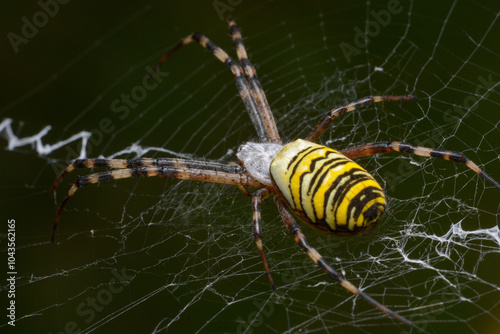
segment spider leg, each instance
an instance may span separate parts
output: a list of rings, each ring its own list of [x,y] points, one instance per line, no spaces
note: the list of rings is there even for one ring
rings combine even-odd
[[[266,256],[264,252],[263,245],[261,237],[262,232],[261,227],[261,201],[269,196],[269,192],[266,188],[262,188],[254,194],[252,198],[253,216],[253,235],[263,263],[264,267],[270,283],[273,289],[276,290],[276,286],[269,267]]]
[[[254,67],[249,60],[242,38],[240,29],[232,18],[228,18],[228,22],[233,40],[235,44],[239,61],[244,70],[249,82],[252,96],[256,104],[270,138],[269,137],[270,142],[277,143],[281,143],[280,137],[276,125],[274,118],[265,94]]]
[[[64,177],[64,176],[72,171],[77,168],[97,168],[101,167],[118,168],[122,169],[125,168],[129,168],[132,166],[128,166],[130,160],[120,159],[77,159],[72,163],[58,176],[53,185],[51,190],[54,194],[57,187]]]
[[[52,192],[54,193],[56,188],[59,184],[64,176],[75,169],[80,168],[105,168],[122,169],[131,168],[131,169],[148,166],[165,167],[175,166],[192,169],[209,170],[214,170],[229,173],[242,173],[246,170],[239,165],[234,163],[229,163],[228,165],[206,161],[187,160],[183,159],[169,158],[138,158],[136,159],[77,159],[71,164],[61,173],[52,186]]]
[[[338,282],[344,288],[352,293],[361,297],[381,311],[406,324],[411,326],[415,326],[412,322],[395,312],[381,304],[367,294],[359,290],[358,288],[348,281],[315,250],[308,242],[300,227],[288,210],[285,203],[283,201],[279,196],[275,196],[275,200],[283,220],[289,232],[296,242],[307,254],[312,260],[316,264],[332,279]]]
[[[367,156],[380,153],[388,153],[394,151],[412,154],[419,156],[436,158],[461,163],[465,165],[472,170],[483,177],[497,188],[500,190],[500,184],[494,179],[478,167],[473,161],[468,158],[461,152],[435,149],[412,145],[407,143],[396,141],[388,141],[386,142],[370,143],[346,149],[340,152],[349,158],[355,158],[363,156]]]
[[[237,166],[178,159],[141,159],[131,160],[113,159],[109,160],[101,159],[87,159],[76,161],[63,172],[58,180],[64,175],[75,168],[106,167],[121,168],[110,171],[91,174],[79,177],[70,189],[60,205],[53,227],[51,239],[54,242],[55,233],[59,222],[62,211],[69,200],[80,187],[108,180],[129,178],[132,177],[152,177],[156,176],[163,177],[208,182],[256,187],[261,186],[260,182],[255,180],[245,173],[244,168]]]
[[[192,33],[166,53],[154,67],[150,76],[151,77],[167,59],[181,47],[194,41],[198,43],[210,52],[228,67],[235,76],[235,81],[237,88],[257,132],[260,142],[269,142],[273,134],[269,132],[266,127],[266,123],[263,119],[264,115],[260,113],[257,105],[253,98],[254,92],[253,94],[251,88],[243,73],[241,66],[234,61],[226,52],[202,34],[198,33]]]
[[[413,96],[373,96],[371,97],[367,97],[351,103],[347,105],[335,108],[328,112],[320,121],[306,139],[307,140],[312,142],[316,142],[316,141],[331,123],[333,119],[346,113],[364,107],[371,105],[373,103],[388,101],[414,101],[418,99]]]

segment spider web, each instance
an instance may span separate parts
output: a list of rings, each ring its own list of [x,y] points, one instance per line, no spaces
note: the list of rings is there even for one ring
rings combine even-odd
[[[165,3],[62,3],[16,52],[6,37],[1,51],[4,67],[0,127],[3,138],[2,211],[5,219],[16,219],[16,328],[1,320],[1,330],[38,330],[44,332],[173,332],[373,332],[486,333],[500,330],[500,266],[499,192],[467,168],[450,162],[396,154],[378,155],[357,160],[385,187],[390,207],[378,229],[366,236],[344,237],[326,235],[301,224],[311,244],[355,285],[416,324],[418,328],[404,327],[327,278],[296,245],[285,229],[272,199],[263,203],[264,245],[278,289],[272,292],[251,234],[251,201],[235,187],[165,179],[120,180],[79,189],[64,211],[55,245],[49,242],[50,232],[58,205],[76,177],[93,171],[78,170],[66,177],[53,201],[49,186],[68,161],[80,157],[180,157],[229,163],[241,143],[257,138],[228,70],[199,46],[188,45],[165,63],[157,87],[146,90],[143,79],[152,64],[181,38],[193,31],[201,31],[232,55],[236,54],[222,17],[232,13],[242,30],[251,61],[255,64],[283,137],[287,141],[306,136],[322,115],[332,108],[369,95],[416,95],[420,101],[378,105],[339,117],[319,141],[336,149],[384,140],[403,140],[416,145],[462,151],[495,179],[500,180],[499,64],[500,12],[497,2],[462,1],[338,2],[316,1],[303,5],[280,2],[252,4],[241,1],[216,1],[197,6]],[[8,0],[3,5],[3,35],[22,34],[22,25],[43,9],[38,2],[23,6]],[[7,258],[7,227],[0,232],[3,257]],[[6,296],[10,284],[4,279],[1,289]],[[121,94],[130,95],[128,105]]]

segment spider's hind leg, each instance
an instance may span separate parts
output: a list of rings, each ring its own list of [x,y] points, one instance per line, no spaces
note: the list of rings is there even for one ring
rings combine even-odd
[[[289,232],[299,246],[304,250],[314,263],[318,265],[330,278],[338,282],[342,287],[356,295],[360,296],[381,311],[406,324],[411,326],[415,326],[412,322],[395,312],[381,304],[365,293],[361,291],[355,286],[343,277],[341,273],[339,272],[318,253],[317,250],[310,246],[300,227],[286,207],[286,205],[279,196],[275,196],[275,200],[283,220]]]

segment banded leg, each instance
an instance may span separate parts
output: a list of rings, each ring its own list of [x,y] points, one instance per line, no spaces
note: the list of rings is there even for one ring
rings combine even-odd
[[[454,151],[442,150],[435,149],[418,146],[414,146],[410,144],[397,141],[386,141],[388,142],[371,143],[358,146],[341,151],[341,153],[351,159],[359,157],[372,155],[380,153],[388,153],[394,151],[412,154],[419,156],[436,158],[461,163],[465,165],[472,170],[483,177],[497,188],[500,190],[500,184],[494,179],[482,170],[472,161],[466,157],[463,153]]]
[[[54,193],[56,188],[59,184],[64,176],[75,169],[80,168],[105,168],[122,169],[131,168],[131,169],[148,166],[165,167],[175,166],[192,169],[211,170],[229,173],[242,173],[246,170],[238,164],[223,164],[205,161],[188,160],[172,158],[138,158],[136,159],[77,159],[71,164],[61,173],[52,186],[52,192]]]
[[[381,304],[367,294],[361,291],[355,286],[347,280],[317,252],[314,248],[310,246],[305,236],[302,232],[300,227],[287,209],[286,205],[283,200],[279,196],[275,196],[275,200],[283,220],[289,232],[296,242],[307,254],[312,260],[316,264],[332,279],[336,281],[344,288],[352,293],[361,297],[381,311],[406,324],[411,326],[415,326],[412,322],[395,312]]]
[[[240,29],[236,24],[234,20],[230,18],[228,21],[233,40],[235,44],[239,61],[248,78],[253,98],[257,106],[263,120],[266,131],[269,135],[270,142],[281,144],[280,138],[272,112],[261,84],[257,76],[256,70],[249,60],[242,38]]]
[[[273,289],[276,290],[276,288],[267,260],[266,256],[264,252],[263,245],[261,237],[262,233],[261,224],[261,202],[269,196],[269,191],[264,188],[260,188],[252,197],[253,219],[253,235],[263,263],[265,271],[268,277],[270,283]]]
[[[85,176],[79,177],[70,189],[60,205],[53,228],[51,239],[54,242],[55,233],[57,229],[61,214],[66,204],[79,188],[88,185],[97,183],[108,180],[121,179],[133,177],[154,177],[154,176],[198,181],[238,185],[253,187],[261,186],[260,182],[256,181],[245,173],[243,167],[211,163],[206,164],[202,162],[178,159],[148,159],[128,160],[114,159],[110,160],[98,159],[90,159],[86,160],[78,160],[67,168],[58,179],[56,183],[66,174],[75,168],[79,168],[83,166],[122,168],[105,172],[90,174]],[[133,167],[121,167],[123,166],[135,166]],[[144,164],[139,166],[136,164]]]
[[[388,101],[414,101],[418,99],[413,96],[373,96],[371,97],[367,97],[351,103],[345,106],[334,108],[323,117],[306,139],[312,142],[316,142],[316,141],[331,123],[333,119],[346,113],[364,107],[371,105],[373,103]]]
[[[181,47],[194,41],[198,43],[210,52],[230,69],[235,76],[235,82],[240,95],[249,114],[261,142],[269,142],[271,137],[267,129],[264,121],[256,103],[253,99],[252,91],[243,73],[241,66],[236,63],[227,53],[205,36],[199,33],[192,33],[166,53],[154,67],[152,71],[153,73],[158,70],[161,65],[174,53]]]

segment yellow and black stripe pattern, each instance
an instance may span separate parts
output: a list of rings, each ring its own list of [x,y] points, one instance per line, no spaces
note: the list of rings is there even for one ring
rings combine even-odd
[[[272,180],[280,194],[285,198],[290,208],[304,220],[321,229],[338,233],[356,233],[371,229],[380,218],[385,209],[386,203],[385,197],[381,187],[367,171],[341,153],[330,148],[307,141],[299,139],[294,142],[287,144],[276,156],[271,164],[270,171]]]

